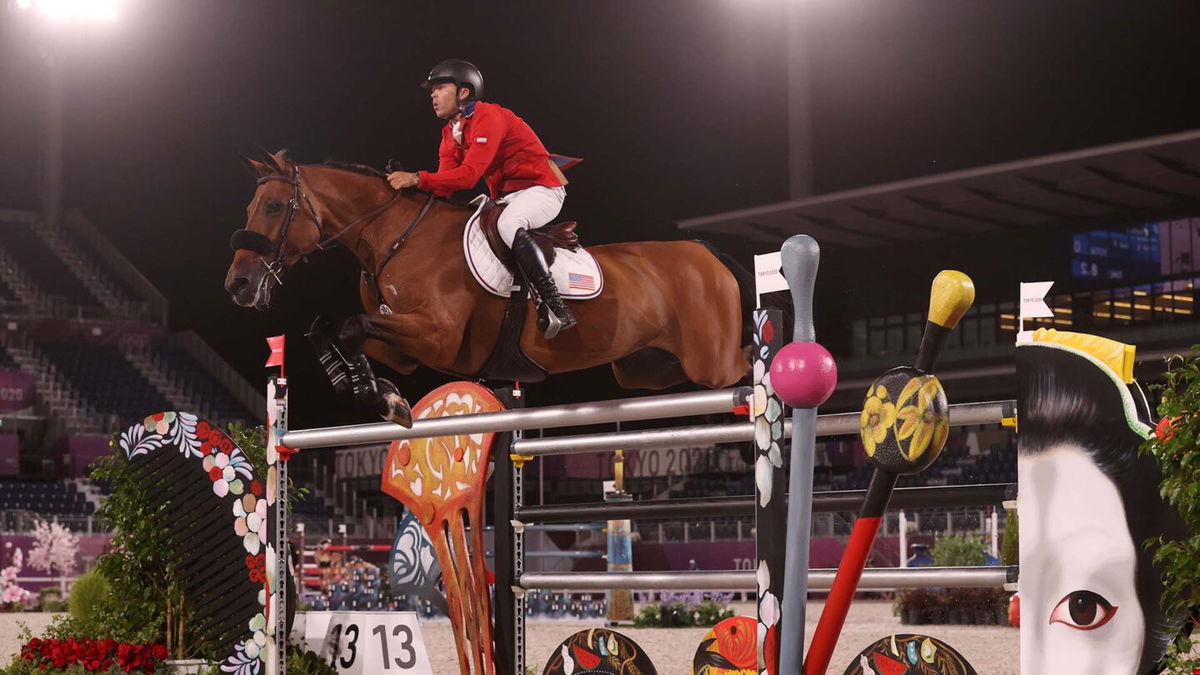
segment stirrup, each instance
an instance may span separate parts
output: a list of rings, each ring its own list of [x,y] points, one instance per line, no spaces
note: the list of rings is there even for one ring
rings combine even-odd
[[[568,322],[563,319],[555,312],[543,301],[538,304],[538,319],[537,323],[538,327],[543,333],[543,337],[547,340],[553,340],[561,331],[573,327],[578,322],[574,320]]]
[[[546,315],[546,326],[542,334],[546,340],[551,340],[555,338],[563,328],[565,324],[557,315],[556,313],[544,304]]]

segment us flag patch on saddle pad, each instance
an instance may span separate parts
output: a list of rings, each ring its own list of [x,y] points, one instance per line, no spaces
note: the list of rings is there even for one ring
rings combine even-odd
[[[595,278],[590,275],[571,272],[568,276],[568,287],[572,289],[587,291],[595,291]]]

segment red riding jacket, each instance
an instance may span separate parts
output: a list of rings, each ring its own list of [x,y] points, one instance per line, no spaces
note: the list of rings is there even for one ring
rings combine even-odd
[[[439,165],[437,173],[420,171],[418,188],[445,197],[453,192],[473,188],[481,177],[485,180],[493,198],[518,190],[537,185],[556,187],[565,184],[552,168],[549,154],[536,134],[522,118],[500,105],[480,101],[475,103],[473,111],[462,119],[462,144],[454,141],[451,121],[444,126],[439,151]]]

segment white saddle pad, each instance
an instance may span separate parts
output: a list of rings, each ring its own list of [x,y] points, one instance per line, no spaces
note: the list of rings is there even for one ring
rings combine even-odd
[[[479,224],[479,217],[483,204],[483,199],[464,229],[464,251],[471,273],[480,285],[494,295],[507,298],[514,287],[514,278],[492,251]],[[593,256],[582,247],[575,251],[557,248],[555,260],[551,267],[551,272],[561,297],[573,300],[583,300],[597,297],[602,292],[604,281],[602,271]]]

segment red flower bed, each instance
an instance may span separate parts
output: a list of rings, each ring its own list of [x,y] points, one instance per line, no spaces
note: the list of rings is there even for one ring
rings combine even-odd
[[[156,665],[167,657],[167,651],[164,645],[154,645],[119,643],[111,639],[99,640],[70,638],[65,640],[34,638],[22,647],[20,657],[30,661],[41,670],[52,668],[63,669],[78,664],[89,672],[107,672],[114,664],[127,673],[141,672],[147,674],[153,673]]]

